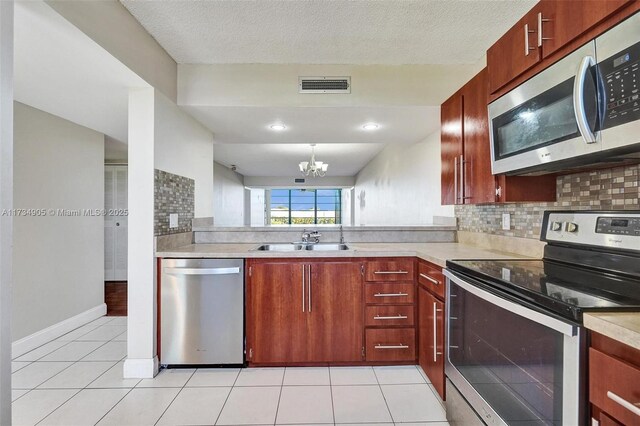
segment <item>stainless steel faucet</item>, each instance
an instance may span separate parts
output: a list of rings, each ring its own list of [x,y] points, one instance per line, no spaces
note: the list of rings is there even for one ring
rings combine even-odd
[[[303,230],[302,237],[302,242],[306,244],[310,244],[309,243],[313,244],[318,243],[320,242],[320,238],[322,235],[316,230],[307,231],[306,228]],[[312,240],[311,242],[308,240]]]
[[[344,244],[345,243],[344,239],[343,230],[343,225],[341,224],[339,228],[340,232],[340,244]]]

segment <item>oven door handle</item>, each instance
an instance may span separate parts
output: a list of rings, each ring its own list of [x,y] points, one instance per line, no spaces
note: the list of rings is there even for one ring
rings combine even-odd
[[[574,112],[579,131],[587,144],[589,144],[597,142],[596,136],[590,128],[586,114],[585,107],[585,101],[584,97],[585,93],[585,82],[590,69],[595,63],[593,56],[585,56],[582,60],[579,67],[574,81],[573,96]]]
[[[444,273],[450,282],[447,283],[450,292],[451,282],[478,297],[490,303],[515,314],[531,320],[568,336],[573,336],[577,335],[578,331],[576,326],[511,301],[507,300],[480,288],[466,281],[462,278],[449,270],[445,268]]]

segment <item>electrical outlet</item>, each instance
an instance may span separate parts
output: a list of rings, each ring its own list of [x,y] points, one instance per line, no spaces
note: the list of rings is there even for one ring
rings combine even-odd
[[[510,230],[511,228],[511,221],[510,214],[508,213],[503,213],[502,216],[502,230]]]
[[[176,213],[174,213],[169,215],[169,228],[177,228],[178,226],[178,214]]]

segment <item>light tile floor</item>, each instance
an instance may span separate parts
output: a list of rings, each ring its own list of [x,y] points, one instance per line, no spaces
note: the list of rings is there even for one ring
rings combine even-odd
[[[126,317],[102,317],[34,350],[15,359],[12,363],[13,392],[13,422],[14,426],[33,425],[136,425],[332,425],[385,426],[399,424],[406,426],[448,426],[442,403],[421,369],[415,366],[363,367],[298,367],[242,369],[180,369],[164,370],[154,379],[123,379],[122,362],[126,355]]]

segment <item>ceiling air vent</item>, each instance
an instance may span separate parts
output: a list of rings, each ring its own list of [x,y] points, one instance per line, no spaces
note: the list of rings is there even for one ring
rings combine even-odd
[[[299,77],[299,93],[334,93],[336,94],[351,93],[351,77],[324,77]]]

